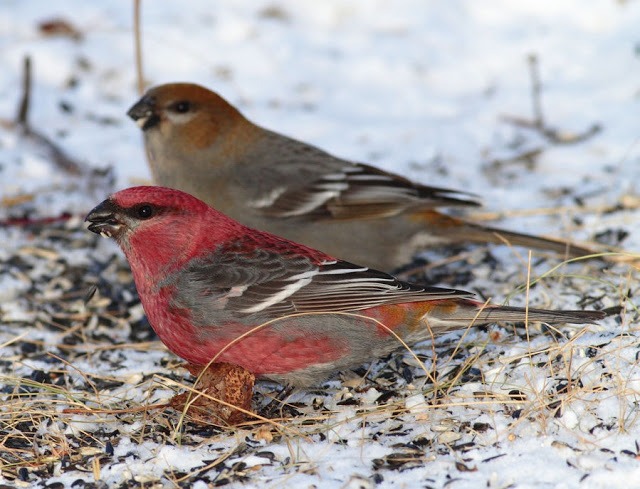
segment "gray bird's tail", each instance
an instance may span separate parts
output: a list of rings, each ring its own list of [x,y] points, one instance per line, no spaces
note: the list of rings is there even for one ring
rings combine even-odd
[[[597,254],[601,251],[582,246],[563,240],[531,235],[485,226],[440,213],[436,213],[432,211],[427,211],[424,216],[433,224],[428,229],[439,237],[440,233],[446,241],[453,241],[502,244],[518,246],[525,248],[551,251],[571,258],[576,257]]]

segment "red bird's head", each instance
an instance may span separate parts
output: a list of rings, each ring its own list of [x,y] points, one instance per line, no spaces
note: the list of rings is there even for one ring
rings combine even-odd
[[[87,216],[85,220],[89,222],[88,229],[97,234],[115,239],[125,253],[131,264],[138,263],[149,273],[167,266],[177,265],[197,255],[199,250],[213,246],[217,243],[238,235],[242,235],[242,226],[211,208],[198,199],[184,192],[163,187],[141,186],[120,191],[112,195],[93,209]]]
[[[93,209],[86,217],[86,221],[90,222],[89,230],[105,237],[112,237],[121,245],[126,246],[133,235],[147,234],[151,232],[161,232],[174,234],[183,226],[180,222],[190,221],[189,214],[196,215],[209,208],[203,202],[185,193],[162,187],[139,186],[127,189],[114,194]],[[192,227],[190,235],[194,231]]]

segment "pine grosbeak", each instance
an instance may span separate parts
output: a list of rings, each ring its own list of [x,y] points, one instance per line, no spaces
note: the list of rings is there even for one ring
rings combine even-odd
[[[115,239],[128,259],[142,304],[152,326],[168,349],[192,364],[205,365],[212,361],[239,365],[257,376],[296,386],[305,386],[321,381],[336,371],[359,365],[398,349],[401,345],[397,337],[410,344],[433,338],[453,329],[499,321],[592,322],[603,317],[603,313],[595,311],[559,311],[486,305],[473,299],[473,294],[459,290],[420,286],[398,280],[389,274],[334,258],[325,253],[271,234],[246,227],[184,192],[161,187],[134,187],[114,194],[95,208],[86,218],[92,231]]]
[[[431,245],[456,242],[505,243],[532,248],[545,249],[572,256],[590,255],[593,251],[561,241],[492,228],[459,219],[435,210],[439,207],[478,206],[474,194],[424,185],[374,167],[337,158],[318,148],[255,125],[216,93],[195,84],[177,83],[157,86],[148,91],[127,113],[143,130],[147,156],[155,183],[190,193],[243,224],[281,236],[353,262],[388,271],[408,263],[416,252]]]

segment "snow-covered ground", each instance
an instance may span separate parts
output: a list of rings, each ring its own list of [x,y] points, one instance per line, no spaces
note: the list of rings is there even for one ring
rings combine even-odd
[[[560,308],[624,306],[625,311],[595,326],[565,327],[553,332],[504,326],[460,333],[415,350],[427,369],[440,372],[435,384],[409,352],[375,362],[365,381],[349,373],[316,390],[293,394],[293,405],[278,422],[225,430],[197,425],[170,410],[134,411],[143,405],[163,402],[192,383],[176,359],[149,333],[123,258],[113,244],[84,231],[80,218],[111,191],[149,180],[139,129],[124,114],[137,99],[132,28],[132,1],[4,0],[0,6],[0,140],[0,446],[0,485],[67,487],[193,486],[294,487],[397,487],[500,488],[629,487],[640,478],[640,378],[636,264],[585,262],[554,269],[556,258],[534,262],[533,276],[552,272],[529,292],[531,303]],[[472,212],[476,219],[498,218],[500,227],[584,240],[605,239],[631,251],[640,250],[640,195],[640,2],[606,0],[550,2],[530,1],[248,1],[143,1],[142,18],[145,75],[149,84],[192,80],[217,90],[256,123],[313,143],[343,157],[368,162],[426,183],[475,192],[482,196],[486,207]],[[436,276],[441,285],[463,287],[516,305],[525,302],[526,254],[504,247],[471,247],[467,262],[453,264]],[[111,168],[114,178],[86,170],[80,177],[61,170],[41,147],[12,127],[21,91],[23,56],[32,57],[33,81],[29,123],[89,169]],[[533,119],[529,55],[537,55],[545,123],[571,138],[599,124],[601,131],[579,143],[559,144],[507,118]],[[41,23],[61,18],[78,31],[76,37],[44,34]],[[19,225],[14,219],[55,217],[70,211],[72,220],[37,226]],[[107,410],[90,416],[62,411],[86,407]],[[85,306],[83,294],[97,284],[98,294]],[[437,260],[451,251],[442,249],[427,256]]]

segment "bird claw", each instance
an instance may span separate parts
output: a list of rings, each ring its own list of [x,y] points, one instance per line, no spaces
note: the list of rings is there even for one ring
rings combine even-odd
[[[290,385],[287,385],[280,390],[275,397],[260,410],[260,416],[265,418],[270,419],[276,416],[279,412],[281,413],[283,407],[286,399],[288,398],[294,389],[294,387]]]

